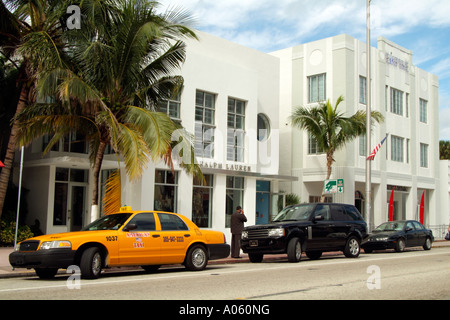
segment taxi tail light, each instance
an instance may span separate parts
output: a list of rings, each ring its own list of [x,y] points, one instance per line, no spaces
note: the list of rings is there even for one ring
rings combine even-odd
[[[227,243],[225,234],[223,232],[224,243]]]

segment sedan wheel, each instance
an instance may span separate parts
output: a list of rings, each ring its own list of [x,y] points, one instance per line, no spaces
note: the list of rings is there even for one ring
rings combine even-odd
[[[425,250],[430,250],[432,246],[432,242],[430,238],[427,237],[425,241],[425,245],[424,243],[423,248]]]
[[[399,239],[396,244],[395,247],[395,251],[398,252],[402,252],[404,251],[406,246],[405,244],[405,240],[403,239]]]

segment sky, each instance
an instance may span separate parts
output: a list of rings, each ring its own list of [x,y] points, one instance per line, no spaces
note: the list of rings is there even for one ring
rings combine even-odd
[[[158,0],[162,8],[182,8],[190,12],[195,21],[191,27],[245,46],[267,53],[345,33],[366,43],[366,0]],[[439,97],[440,140],[450,140],[450,0],[371,0],[371,45],[376,48],[378,36],[382,36],[412,51],[414,65],[439,77]]]

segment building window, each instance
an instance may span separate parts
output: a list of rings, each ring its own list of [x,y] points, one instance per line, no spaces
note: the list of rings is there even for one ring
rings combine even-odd
[[[198,91],[196,93],[195,123],[195,155],[199,157],[210,158],[214,158],[214,141],[215,119],[215,96],[214,94]]]
[[[309,199],[309,203],[320,203],[321,201],[321,196],[311,196],[310,194]],[[324,203],[332,203],[333,201],[332,202],[332,197],[328,196],[327,195],[324,199]]]
[[[177,94],[176,96],[170,99],[166,100],[161,100],[159,103],[159,110],[164,113],[165,113],[173,120],[179,122],[181,122],[180,110],[181,106],[181,98],[180,94]]]
[[[75,132],[71,132],[65,136],[54,144],[50,150],[51,151],[64,152],[77,153],[88,154],[88,145],[86,142],[85,136],[79,133]],[[42,150],[44,151],[52,141],[53,136],[45,135],[43,137],[43,143]]]
[[[69,209],[79,208],[82,212],[73,212],[73,215],[69,218],[80,220],[84,211],[85,197],[83,186],[79,185],[79,183],[87,184],[89,171],[80,169],[56,168],[55,177],[55,190],[54,201],[53,224],[55,226],[67,225],[67,214]],[[72,224],[82,225],[82,221],[72,221]],[[71,184],[72,182],[77,184]]]
[[[315,137],[313,137],[309,132],[308,135],[308,154],[312,155],[316,154],[320,154],[323,153],[323,150],[319,145]]]
[[[420,166],[424,168],[428,168],[428,145],[426,144],[422,144],[421,142],[420,147]]]
[[[410,159],[410,139],[406,139],[406,163],[409,163]]]
[[[213,197],[213,175],[205,174],[204,177],[204,181],[194,178],[193,194],[192,215],[192,220],[198,227],[209,228],[212,226],[212,215]]]
[[[367,104],[367,81],[366,77],[360,76],[359,79],[360,87],[359,102],[362,104]]]
[[[230,98],[228,100],[228,112],[227,121],[228,125],[227,136],[227,160],[233,161],[244,162],[244,152],[245,130],[245,103],[246,102]]]
[[[407,93],[405,94],[406,98],[405,96],[406,113],[406,117],[409,118],[409,103],[410,97],[409,93]]]
[[[367,156],[367,147],[366,149],[367,142],[366,135],[364,134],[359,137],[359,155],[362,156]]]
[[[392,88],[391,87],[390,96],[390,111],[395,114],[403,116],[403,92],[399,90]]]
[[[420,122],[425,123],[427,123],[427,101],[422,99],[419,99],[420,109]]]
[[[174,172],[165,170],[155,170],[155,176],[154,199],[154,210],[158,210],[170,212],[177,212],[177,202],[178,180],[178,172]]]
[[[235,211],[237,206],[243,207],[244,191],[244,177],[239,177],[227,176],[226,181],[226,212],[225,219],[226,217],[225,225],[228,229],[230,226],[230,222],[231,216]]]
[[[270,130],[271,130],[270,126],[270,122],[267,116],[261,113],[257,115],[257,131],[258,129],[257,136],[257,140],[260,141],[264,141],[268,139],[270,135]]]
[[[326,74],[319,74],[321,75],[316,75],[308,77],[309,94],[308,98],[308,102],[311,103],[318,102],[326,100]]]
[[[404,162],[404,138],[399,137],[395,136],[391,136],[391,160],[393,161],[400,162]]]

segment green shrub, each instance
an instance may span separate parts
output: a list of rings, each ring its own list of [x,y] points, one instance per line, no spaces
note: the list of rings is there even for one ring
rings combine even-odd
[[[0,246],[9,246],[14,245],[15,231],[16,224],[15,222],[11,222],[7,223],[3,221],[0,221]],[[27,226],[19,226],[18,230],[17,241],[18,242],[25,240],[34,236],[29,227]]]

